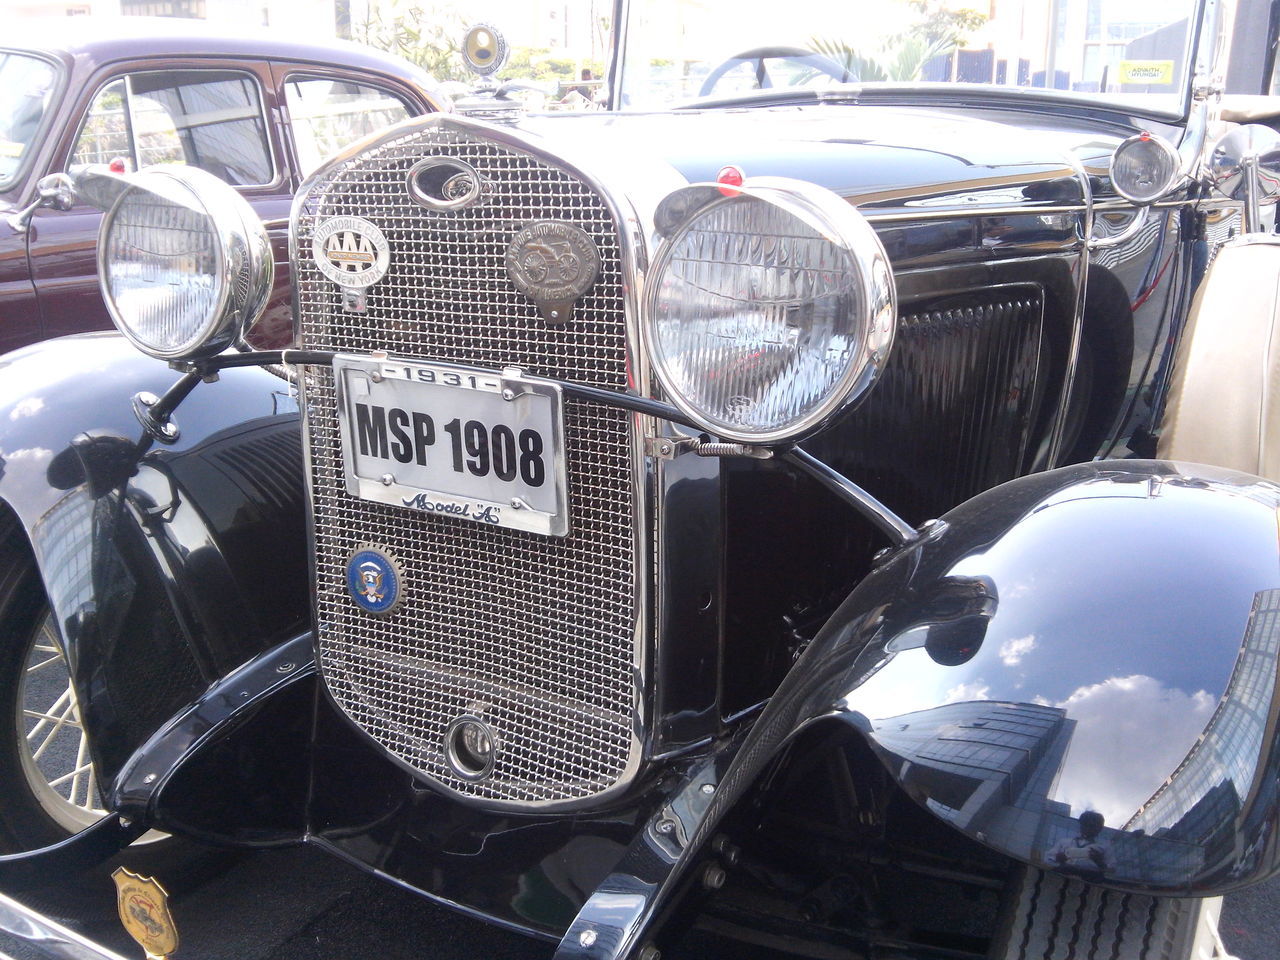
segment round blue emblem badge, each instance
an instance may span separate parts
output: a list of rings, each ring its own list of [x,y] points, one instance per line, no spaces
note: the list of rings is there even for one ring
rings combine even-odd
[[[357,605],[369,613],[384,614],[392,612],[399,602],[401,589],[401,579],[398,565],[388,554],[374,547],[362,547],[355,552],[347,562],[346,573],[348,590]]]

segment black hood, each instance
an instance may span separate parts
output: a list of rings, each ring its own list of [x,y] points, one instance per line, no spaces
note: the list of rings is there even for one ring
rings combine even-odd
[[[1087,123],[1078,119],[1036,117],[1028,130],[1028,114],[992,111],[983,113],[877,105],[820,105],[685,111],[661,114],[577,114],[526,118],[520,126],[554,141],[565,138],[587,141],[597,152],[651,156],[672,166],[691,182],[714,181],[722,166],[734,164],[748,176],[786,176],[821,184],[866,210],[915,210],[926,215],[931,208],[972,205],[974,209],[1048,203],[1079,204],[1084,197],[1079,171],[1085,170],[1097,184],[1116,145],[1134,131],[1119,124]]]

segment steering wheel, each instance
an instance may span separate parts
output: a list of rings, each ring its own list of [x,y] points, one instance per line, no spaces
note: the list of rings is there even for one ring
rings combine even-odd
[[[708,74],[699,91],[699,96],[709,96],[720,79],[730,71],[745,63],[754,65],[754,73],[757,89],[772,88],[773,82],[766,65],[766,60],[783,60],[811,68],[840,82],[848,82],[855,79],[848,68],[828,56],[798,47],[784,46],[764,46],[741,52],[727,59],[717,66]]]

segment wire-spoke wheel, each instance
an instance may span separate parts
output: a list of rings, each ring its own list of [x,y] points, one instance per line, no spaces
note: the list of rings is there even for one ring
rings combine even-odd
[[[6,563],[4,545],[0,543],[0,853],[27,850],[56,843],[96,822],[105,815],[88,736],[83,726],[70,672],[37,569],[27,562]],[[153,830],[134,844],[149,844],[166,836]]]
[[[36,567],[0,550],[0,791],[0,851],[19,851],[55,843],[102,817],[96,783],[66,664]]]
[[[47,613],[35,629],[23,664],[17,692],[18,733],[22,740],[18,747],[19,760],[31,795],[45,813],[68,832],[75,832],[94,823],[105,814],[100,804],[94,768],[67,664],[55,631],[52,615]]]
[[[26,851],[59,842],[105,816],[89,740],[84,730],[68,667],[39,573],[28,552],[4,537],[3,519],[0,515],[0,853]],[[196,886],[226,868],[238,854],[152,831],[103,864],[87,865],[83,873],[51,876],[48,886],[22,892],[22,898],[51,915],[64,918],[107,917],[115,914],[115,888],[109,874],[118,864],[160,878],[172,892]]]

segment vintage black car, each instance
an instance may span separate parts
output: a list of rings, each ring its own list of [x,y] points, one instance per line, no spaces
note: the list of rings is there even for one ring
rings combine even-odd
[[[1268,4],[1003,4],[986,23],[938,35],[935,5],[795,4],[779,19],[668,2],[616,7],[608,111],[528,116],[501,81],[501,36],[477,27],[464,49],[486,81],[451,112],[405,122],[350,147],[302,184],[291,213],[295,340],[289,350],[253,351],[242,340],[272,288],[270,242],[236,193],[203,172],[163,165],[123,176],[92,166],[70,172],[76,198],[104,209],[99,281],[120,333],[54,340],[0,358],[0,889],[16,895],[104,862],[134,864],[148,830],[236,846],[311,844],[429,897],[558,943],[557,958],[654,958],[688,923],[818,956],[1156,958],[1207,955],[1218,896],[1276,870],[1280,490],[1275,446],[1280,138],[1223,96],[1226,52],[1256,49],[1255,93],[1267,92],[1275,31]],[[127,913],[153,955],[172,949],[155,895],[130,887]],[[58,941],[39,912],[2,900],[39,941]],[[63,769],[44,745],[75,726],[85,733]]]

